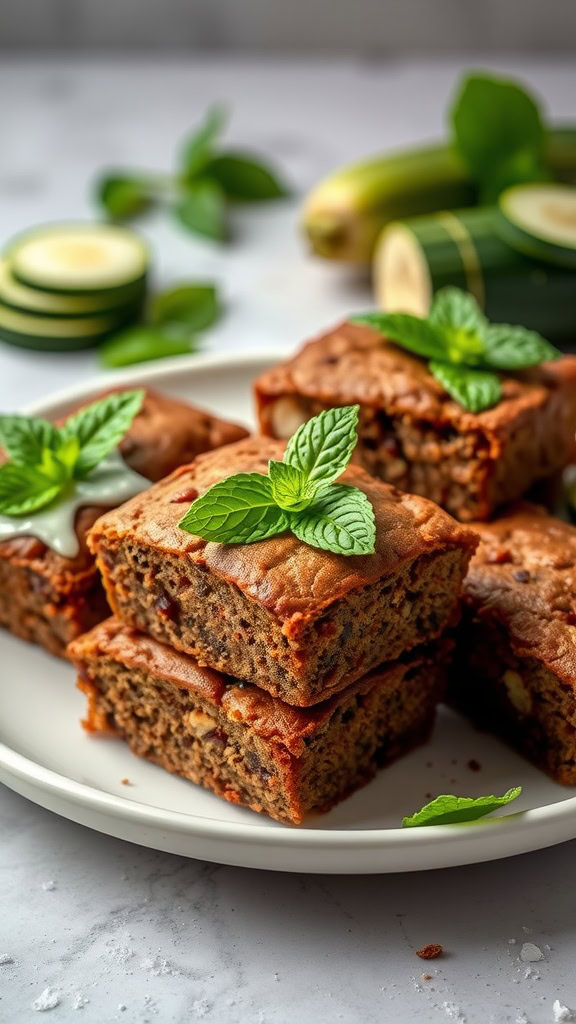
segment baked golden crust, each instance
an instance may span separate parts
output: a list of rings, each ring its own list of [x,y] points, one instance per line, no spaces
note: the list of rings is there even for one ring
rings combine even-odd
[[[517,656],[536,658],[561,679],[576,689],[576,527],[547,515],[541,508],[522,502],[511,509],[501,518],[493,522],[474,525],[481,538],[464,583],[464,600],[476,618],[494,621],[502,625]]]
[[[398,572],[403,566],[424,554],[456,549],[472,553],[477,537],[428,500],[399,492],[395,488],[374,479],[357,466],[350,466],[340,479],[363,490],[372,504],[376,523],[375,553],[367,556],[344,556],[310,547],[288,533],[249,545],[225,545],[205,541],[187,533],[177,526],[187,506],[182,501],[201,494],[213,484],[235,473],[266,473],[269,460],[282,458],[283,443],[263,438],[249,438],[199,457],[191,466],[181,467],[165,480],[99,519],[90,532],[89,545],[95,553],[128,537],[134,545],[178,556],[234,585],[245,595],[266,609],[283,623],[284,632],[289,635],[347,594]]]

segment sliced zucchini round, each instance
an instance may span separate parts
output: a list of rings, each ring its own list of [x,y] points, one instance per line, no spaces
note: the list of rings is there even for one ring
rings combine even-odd
[[[576,187],[566,184],[535,183],[515,186],[505,190],[499,198],[499,208],[498,231],[507,243],[517,250],[531,257],[555,264],[576,268]]]
[[[149,261],[147,248],[143,240],[129,229],[115,225],[95,223],[77,223],[44,226],[28,232],[13,241],[7,251],[12,273],[18,281],[33,288],[65,294],[91,293],[120,289],[144,279]]]
[[[18,312],[0,303],[0,339],[20,347],[50,351],[72,350],[90,347],[135,319],[138,314],[139,306],[133,303],[112,314],[98,315],[87,317],[70,317],[62,318],[54,316],[46,317]]]
[[[9,260],[0,258],[0,303],[18,311],[46,316],[88,316],[101,314],[136,301],[144,295],[145,287],[145,280],[128,285],[123,288],[103,291],[99,293],[70,295],[49,292],[32,288],[17,281],[11,273]]]

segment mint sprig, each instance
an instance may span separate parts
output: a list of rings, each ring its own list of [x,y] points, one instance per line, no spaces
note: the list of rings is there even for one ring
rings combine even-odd
[[[352,322],[370,326],[415,355],[429,359],[428,369],[451,397],[470,412],[477,413],[498,403],[502,393],[500,378],[495,371],[516,371],[526,369],[557,358],[561,353],[536,332],[518,326],[489,323],[473,296],[455,287],[447,287],[437,291],[427,319],[403,313],[369,313],[351,317]]]
[[[403,818],[402,827],[415,827],[463,823],[479,819],[508,804],[519,796],[523,788],[519,786],[510,789],[501,796],[488,795],[475,798],[450,795],[440,795],[411,816]]]
[[[85,479],[121,441],[141,407],[144,396],[144,390],[120,392],[110,395],[74,413],[60,429],[44,419],[15,415],[0,415],[0,443],[10,460],[0,466],[0,514],[15,517],[27,515],[40,510],[68,493],[76,481]]]
[[[375,551],[375,522],[373,509],[365,493],[358,488],[334,482],[346,469],[357,439],[358,405],[327,410],[303,424],[288,442],[282,462],[270,460],[268,474],[237,474],[215,484],[194,501],[179,524],[182,529],[205,540],[231,544],[249,544],[290,530],[298,538],[311,546],[343,555],[367,555]]]

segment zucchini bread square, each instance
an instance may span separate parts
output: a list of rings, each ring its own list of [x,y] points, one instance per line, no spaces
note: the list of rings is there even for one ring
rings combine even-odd
[[[86,533],[104,509],[86,506],[78,511],[75,525],[79,543],[79,554],[73,558],[62,557],[33,536],[8,539],[0,542],[0,625],[27,641],[37,643],[56,655],[63,656],[67,645],[72,639],[106,617],[109,610],[95,562],[86,545]],[[119,447],[122,456],[131,469],[152,481],[158,480],[179,465],[188,462],[198,453],[246,436],[247,432],[241,427],[220,419],[185,403],[147,389],[141,409]],[[95,398],[105,397],[106,392]]]
[[[78,684],[88,697],[88,712],[84,725],[89,731],[113,733],[125,739],[134,753],[211,790],[227,800],[263,812],[282,822],[299,824],[307,813],[326,810],[372,778],[378,769],[427,739],[445,681],[445,643],[413,652],[399,661],[374,670],[340,694],[310,709],[295,708],[257,688],[198,665],[196,661],[110,618],[72,644],[68,653],[80,671]]]
[[[523,502],[494,523],[476,525],[481,539],[464,584],[464,615],[457,636],[457,651],[449,689],[450,702],[481,726],[498,734],[560,783],[576,785],[576,527],[551,517],[536,507]]]
[[[525,372],[503,375],[503,397],[497,406],[475,414],[464,409],[448,395],[427,369],[426,362],[406,352],[369,327],[344,323],[303,347],[291,360],[264,373],[254,384],[261,433],[276,438],[288,438],[302,423],[326,408],[359,403],[360,409],[359,440],[354,458],[369,471],[402,489],[432,499],[461,521],[488,520],[501,504],[520,499],[535,482],[554,475],[571,461],[576,427],[576,357],[568,356]]]
[[[192,501],[214,484],[236,473],[267,473],[269,459],[282,459],[284,444],[264,438],[249,438],[207,454],[98,520],[89,534],[89,546],[96,555],[113,612],[119,620],[197,658],[200,663],[255,684],[292,705],[307,706],[323,700],[364,675],[370,669],[440,635],[458,611],[461,582],[477,537],[428,500],[403,493],[371,477],[359,467],[349,467],[340,479],[363,490],[373,507],[376,525],[375,554],[350,557],[311,547],[288,533],[251,544],[226,544],[204,541],[177,526]]]

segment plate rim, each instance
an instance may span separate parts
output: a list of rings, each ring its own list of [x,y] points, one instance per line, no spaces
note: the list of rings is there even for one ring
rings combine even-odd
[[[472,837],[504,829],[508,838],[522,835],[538,826],[544,828],[573,819],[576,837],[576,796],[499,817],[482,819],[468,824],[435,826],[431,828],[385,828],[313,829],[300,826],[279,828],[258,822],[236,822],[144,804],[124,796],[104,791],[86,783],[79,782],[41,764],[0,741],[0,771],[3,781],[9,786],[6,776],[13,776],[47,793],[70,800],[74,803],[134,824],[160,826],[173,832],[220,842],[224,841],[245,845],[255,842],[264,847],[285,846],[319,850],[325,847],[339,850],[393,848],[396,854],[404,847],[410,849],[421,844],[440,849],[447,844],[467,846]],[[172,358],[161,366],[152,365],[129,368],[110,375],[99,375],[89,381],[62,389],[41,400],[26,404],[23,410],[27,415],[41,415],[83,399],[106,388],[147,383],[159,385],[168,378],[224,368],[248,367],[284,358],[292,353],[281,349],[270,351],[256,349],[239,352],[228,351]],[[551,838],[544,845],[550,845],[563,839]],[[487,853],[486,859],[493,859],[494,854]]]

